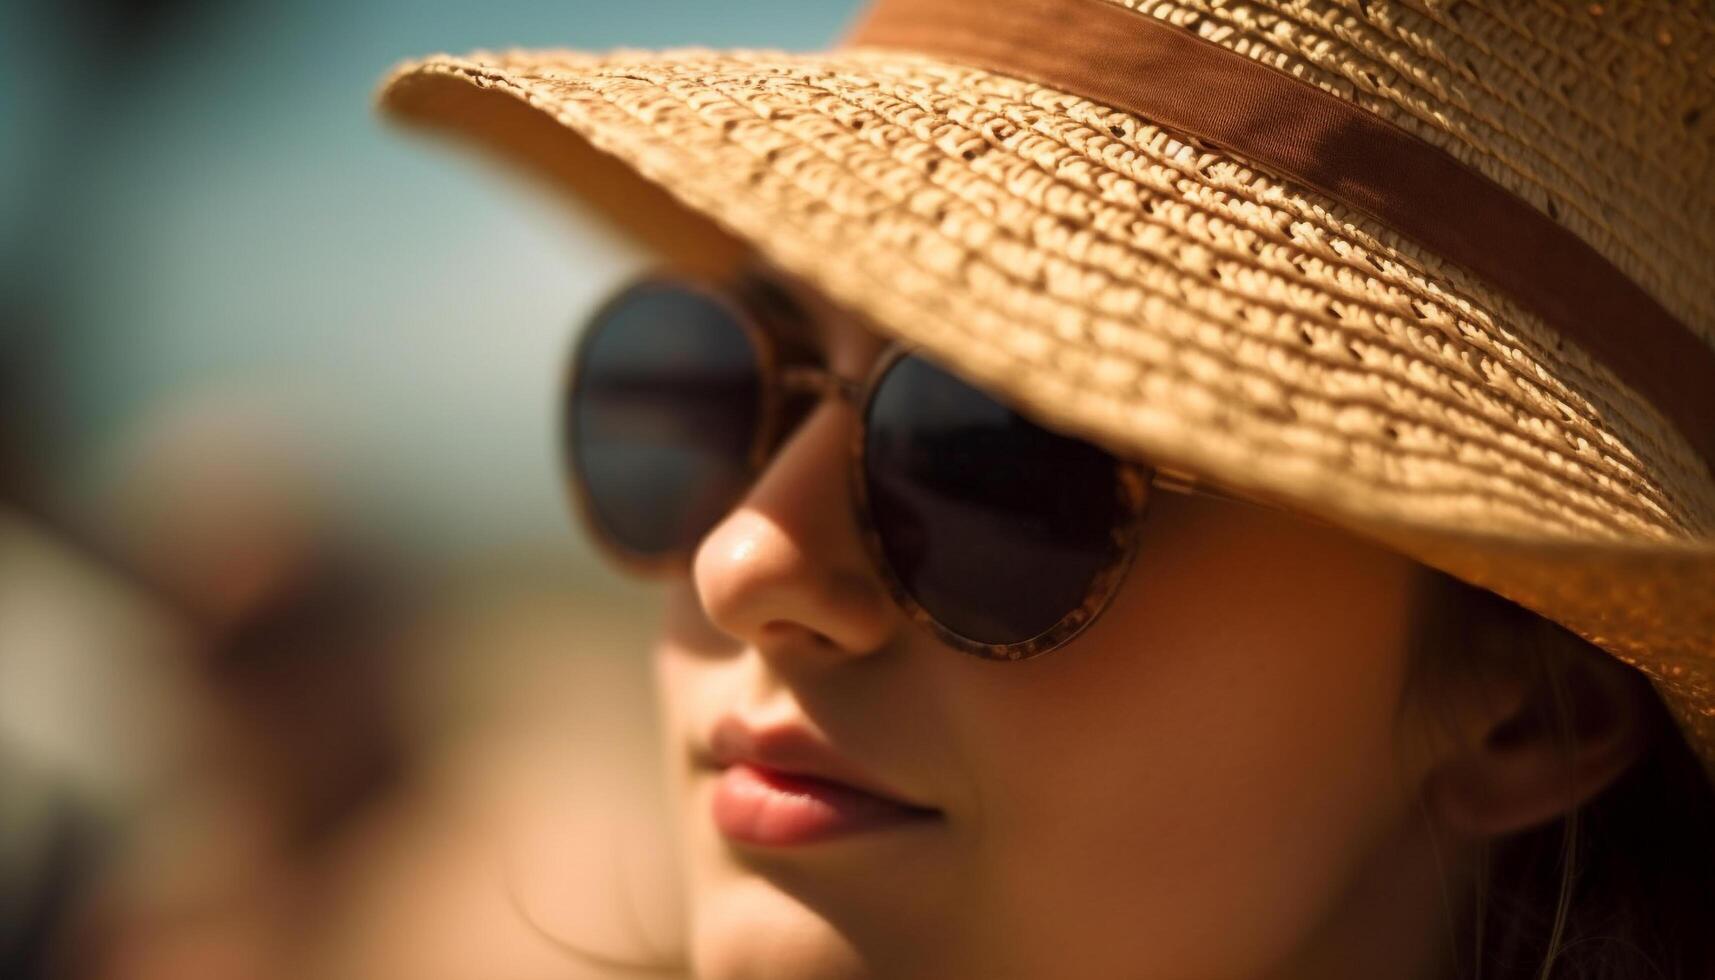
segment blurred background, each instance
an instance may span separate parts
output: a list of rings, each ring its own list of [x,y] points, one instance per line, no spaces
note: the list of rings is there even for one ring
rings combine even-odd
[[[550,2],[0,0],[0,978],[522,978],[620,975],[596,961],[672,959],[677,921],[646,669],[656,592],[602,567],[567,515],[555,451],[556,378],[580,314],[650,258],[540,188],[463,147],[388,128],[371,108],[376,81],[402,57],[486,47],[824,46],[852,19],[857,0]]]

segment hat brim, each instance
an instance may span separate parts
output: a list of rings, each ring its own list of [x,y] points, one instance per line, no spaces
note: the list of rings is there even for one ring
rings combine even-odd
[[[463,133],[542,173],[666,256],[693,268],[722,267],[748,248],[1043,422],[1123,453],[1195,473],[1339,524],[1555,619],[1648,674],[1715,775],[1715,488],[1706,465],[1644,399],[1501,294],[1358,213],[1239,157],[1045,86],[896,50],[850,48],[806,55],[766,51],[520,51],[432,57],[398,66],[381,86],[380,103],[394,117]]]

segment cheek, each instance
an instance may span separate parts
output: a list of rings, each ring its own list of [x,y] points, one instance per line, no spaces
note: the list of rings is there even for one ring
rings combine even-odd
[[[737,681],[741,680],[732,669],[732,641],[709,624],[689,583],[672,579],[665,588],[656,639],[650,653],[662,763],[676,813],[687,814],[693,802],[685,795],[693,780],[689,738],[720,711],[738,702]]]
[[[1403,659],[1399,651],[1404,589],[1382,577],[1343,583],[1345,602],[1307,602],[1297,583],[1256,581],[1241,593],[1188,590],[1181,582],[1234,580],[1143,574],[1087,633],[1059,654],[1015,665],[986,665],[948,687],[966,744],[983,747],[972,763],[979,772],[986,895],[1011,906],[993,910],[995,922],[1075,925],[1088,934],[1080,949],[1149,949],[1161,976],[1200,973],[1212,954],[1257,957],[1219,965],[1241,975],[1285,951],[1338,892],[1370,846],[1402,813],[1392,746]],[[1234,923],[1245,923],[1246,944],[1231,942]]]

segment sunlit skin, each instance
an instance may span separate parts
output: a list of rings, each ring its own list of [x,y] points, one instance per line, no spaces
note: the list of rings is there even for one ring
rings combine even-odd
[[[1411,561],[1320,524],[1244,503],[1156,492],[1137,559],[1111,606],[1093,626],[1061,649],[1019,664],[985,661],[947,647],[896,608],[868,561],[850,510],[846,468],[854,410],[831,398],[806,417],[743,500],[699,545],[691,573],[669,583],[667,618],[654,660],[684,856],[691,967],[700,979],[1151,977],[1155,980],[1241,980],[1441,977],[1463,886],[1464,852],[1436,835],[1419,798],[1436,742],[1404,693]],[[727,711],[761,724],[800,719],[858,763],[945,815],[933,824],[784,849],[734,845],[719,835],[708,814],[713,775],[690,766],[688,747]],[[817,314],[827,364],[840,375],[862,378],[885,339],[790,281]]]

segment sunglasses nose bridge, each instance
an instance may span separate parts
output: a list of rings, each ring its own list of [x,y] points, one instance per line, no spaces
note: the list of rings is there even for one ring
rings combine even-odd
[[[691,579],[710,619],[721,631],[750,643],[767,656],[779,651],[816,648],[856,655],[881,649],[897,628],[899,614],[867,560],[856,524],[841,510],[843,471],[829,464],[842,438],[839,420],[823,417],[771,456],[747,491],[702,538],[691,555]],[[815,393],[831,391],[849,398],[857,390],[826,371],[799,374],[800,391]]]
[[[858,403],[862,395],[863,383],[837,374],[825,368],[808,365],[793,365],[782,369],[780,384],[786,391],[798,394],[833,395],[854,406]]]

